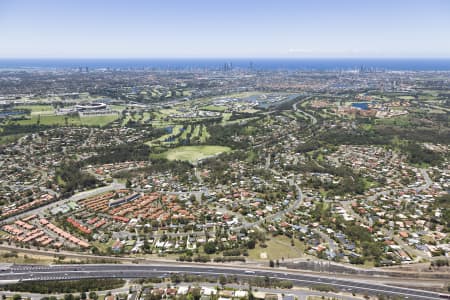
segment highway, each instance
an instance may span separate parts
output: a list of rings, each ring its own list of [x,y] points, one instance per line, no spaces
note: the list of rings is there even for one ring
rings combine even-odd
[[[59,280],[65,280],[85,278],[130,278],[166,277],[173,273],[184,273],[207,276],[206,277],[223,275],[227,276],[249,277],[260,276],[288,280],[299,286],[326,285],[332,286],[343,291],[374,295],[378,294],[382,294],[420,300],[431,299],[440,299],[439,293],[401,287],[390,286],[371,281],[364,281],[356,279],[339,279],[335,277],[306,274],[297,271],[273,269],[249,268],[245,266],[226,266],[174,263],[170,264],[160,263],[146,265],[140,264],[105,264],[95,265],[91,264],[73,265],[12,265],[0,271],[0,282],[10,282],[11,280],[30,281]]]

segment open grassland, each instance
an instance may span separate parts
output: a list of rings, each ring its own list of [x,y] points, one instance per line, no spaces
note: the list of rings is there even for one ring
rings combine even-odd
[[[204,145],[200,146],[183,146],[174,148],[162,153],[161,156],[170,160],[179,160],[193,162],[197,161],[204,158],[216,155],[222,153],[231,151],[231,148],[222,146],[217,146]]]

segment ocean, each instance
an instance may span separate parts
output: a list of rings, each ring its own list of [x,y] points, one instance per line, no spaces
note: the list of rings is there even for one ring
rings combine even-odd
[[[412,71],[450,71],[450,59],[353,59],[262,59],[240,58],[238,59],[216,58],[214,59],[0,59],[0,69],[68,69],[87,68],[91,70],[96,69],[145,69],[168,70],[211,69],[223,69],[226,63],[229,68],[240,69],[269,70],[315,70],[319,71],[358,70],[358,69],[371,70]]]

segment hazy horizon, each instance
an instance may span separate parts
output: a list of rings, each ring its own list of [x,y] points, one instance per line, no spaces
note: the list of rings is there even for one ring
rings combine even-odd
[[[193,58],[284,58],[288,59],[325,58],[450,58],[450,41],[447,37],[450,26],[450,2],[441,0],[420,1],[410,0],[364,2],[355,0],[334,1],[330,0],[306,1],[286,0],[282,1],[248,0],[211,1],[199,0],[144,1],[140,0],[129,2],[115,0],[75,1],[42,0],[38,1],[16,0],[2,0],[0,6],[0,58],[9,59],[29,58],[33,59],[66,58],[142,59]]]
[[[149,69],[169,70],[198,69],[221,70],[226,65],[235,69],[274,70],[354,70],[364,68],[368,70],[415,71],[450,71],[450,58],[231,58],[227,58],[36,58],[0,59],[0,69],[71,69],[88,68],[92,70],[97,69]]]

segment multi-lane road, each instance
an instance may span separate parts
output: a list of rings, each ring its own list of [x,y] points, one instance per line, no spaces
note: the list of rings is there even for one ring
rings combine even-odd
[[[52,280],[65,280],[87,278],[133,278],[166,277],[173,273],[186,273],[206,276],[207,277],[224,275],[229,276],[247,277],[260,276],[288,280],[299,286],[326,285],[332,286],[343,291],[374,295],[381,294],[419,300],[434,299],[441,299],[439,293],[409,288],[389,286],[375,281],[366,281],[359,279],[340,278],[334,277],[308,274],[304,274],[298,271],[254,268],[249,269],[244,266],[228,266],[206,265],[171,263],[156,263],[147,265],[137,264],[112,264],[90,265],[86,264],[80,265],[14,265],[4,268],[0,272],[0,282],[23,281]]]

